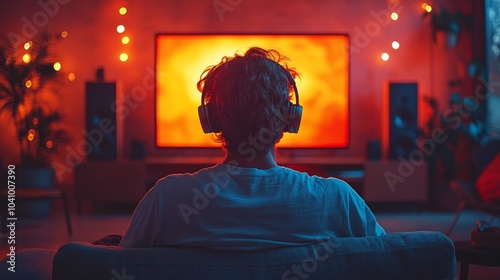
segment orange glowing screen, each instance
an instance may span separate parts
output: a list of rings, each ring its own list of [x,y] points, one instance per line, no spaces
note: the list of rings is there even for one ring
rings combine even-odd
[[[349,142],[349,87],[349,60],[348,51],[349,39],[347,35],[331,34],[309,35],[237,35],[161,34],[156,36],[156,76],[157,80],[156,99],[156,141],[158,147],[218,147],[221,145],[212,141],[210,134],[204,134],[199,123],[197,109],[201,101],[201,95],[196,86],[201,74],[207,66],[218,64],[224,56],[232,56],[236,53],[243,54],[249,47],[256,46],[268,49],[275,49],[290,59],[289,66],[295,67],[301,76],[296,80],[300,101],[303,108],[302,122],[298,134],[286,133],[278,145],[281,148],[346,148]]]

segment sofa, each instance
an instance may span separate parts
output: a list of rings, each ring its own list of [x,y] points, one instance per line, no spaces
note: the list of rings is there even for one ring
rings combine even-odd
[[[16,273],[8,272],[7,257],[1,263],[0,279],[72,280],[91,279],[95,280],[188,279],[282,279],[290,280],[313,279],[430,279],[451,280],[455,278],[456,262],[453,243],[447,236],[439,232],[406,232],[389,234],[377,237],[351,237],[322,240],[316,243],[292,247],[285,247],[254,251],[223,251],[205,248],[183,247],[137,248],[123,248],[115,246],[92,245],[84,242],[71,242],[63,245],[58,250],[36,249],[19,250],[16,254]]]

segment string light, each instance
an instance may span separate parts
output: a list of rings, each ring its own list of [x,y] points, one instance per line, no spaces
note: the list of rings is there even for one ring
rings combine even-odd
[[[34,129],[30,129],[28,132],[28,136],[27,137],[28,141],[33,141],[36,133]]]
[[[385,52],[383,54],[382,52],[381,59],[384,61],[388,61],[389,59],[389,54]]]
[[[68,80],[70,81],[74,81],[76,78],[75,74],[72,72],[68,74]]]
[[[399,49],[400,45],[398,41],[393,41],[392,44],[393,49]]]
[[[47,149],[51,149],[53,146],[53,142],[51,140],[47,140],[49,141],[46,141],[45,145]]]
[[[31,60],[31,56],[28,54],[24,54],[22,58],[22,59],[25,63],[29,63]]]
[[[62,31],[61,33],[61,37],[64,38],[66,38],[68,36],[68,32],[66,31]]]
[[[121,15],[125,15],[127,12],[127,8],[125,7],[121,7],[119,10],[119,14]]]
[[[128,44],[130,42],[130,38],[127,36],[123,36],[121,40],[122,44]]]
[[[125,31],[125,27],[122,25],[118,25],[116,29],[118,33],[123,33]]]
[[[32,41],[28,41],[30,42],[26,42],[24,45],[24,49],[27,50],[32,46]]]
[[[128,54],[126,53],[121,53],[119,57],[120,61],[124,62],[128,60]]]
[[[26,88],[30,88],[32,85],[32,81],[31,80],[27,80],[25,83]]]
[[[391,13],[391,19],[394,21],[398,20],[399,16],[396,12],[392,12],[394,13]]]
[[[122,52],[119,56],[119,60],[123,62],[124,62],[128,61],[129,57],[127,53],[126,52]],[[128,11],[126,7],[125,6],[121,6],[118,11],[118,13],[122,16],[126,15]],[[123,36],[121,39],[121,43],[124,45],[126,45],[130,43],[130,39],[129,36]],[[125,26],[121,24],[119,25],[118,25],[116,29],[119,34],[124,33],[125,31]]]
[[[53,65],[53,67],[55,71],[59,71],[60,70],[62,66],[61,67],[61,63],[57,62],[56,61]]]
[[[432,7],[426,3],[422,3],[421,5],[422,9],[423,9],[427,12],[430,13],[432,11]]]
[[[35,119],[34,117],[32,121],[33,125],[37,125],[39,122],[38,118],[35,117]]]

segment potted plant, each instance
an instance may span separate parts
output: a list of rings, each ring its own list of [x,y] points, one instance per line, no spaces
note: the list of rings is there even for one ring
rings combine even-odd
[[[431,14],[431,18],[432,34],[434,40],[437,44],[446,48],[454,48],[457,44],[463,27],[468,27],[471,23],[470,17],[466,15],[459,11],[453,13],[444,8],[441,8],[440,12],[435,12],[427,13],[423,14],[426,15]]]
[[[478,175],[478,171],[475,164],[472,151],[481,149],[488,140],[484,115],[486,110],[485,104],[479,103],[470,96],[461,96],[457,91],[451,95],[448,109],[443,111],[439,110],[439,105],[436,99],[432,97],[424,97],[424,100],[431,109],[431,113],[425,124],[420,130],[420,138],[422,146],[436,135],[442,135],[438,138],[444,141],[432,141],[432,153],[425,154],[428,165],[428,169],[431,189],[429,190],[433,207],[444,210],[455,210],[458,205],[461,201],[448,186],[451,181],[456,180],[460,180],[469,181]],[[429,146],[425,149],[429,150]]]
[[[48,34],[43,34],[38,37],[19,45],[12,44],[8,37],[0,34],[0,117],[9,120],[14,127],[19,150],[19,163],[16,167],[16,187],[54,187],[54,171],[50,166],[52,157],[56,155],[61,146],[69,143],[70,139],[68,134],[64,127],[63,116],[54,106],[50,99],[57,91],[56,86],[60,85],[64,76],[59,70],[61,65],[54,62],[50,54],[50,45],[59,36]]]

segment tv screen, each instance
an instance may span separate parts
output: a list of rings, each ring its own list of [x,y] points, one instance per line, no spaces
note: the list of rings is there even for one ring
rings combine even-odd
[[[288,64],[299,72],[300,77],[296,79],[300,102],[303,107],[302,121],[298,134],[286,133],[277,146],[281,148],[347,148],[349,140],[349,36],[342,34],[157,34],[156,39],[156,143],[158,147],[172,148],[187,147],[220,147],[212,139],[210,134],[204,134],[199,123],[197,109],[201,101],[201,95],[196,86],[201,74],[208,66],[218,64],[224,56],[232,56],[236,53],[243,54],[249,48],[254,46],[276,50],[290,59]]]

